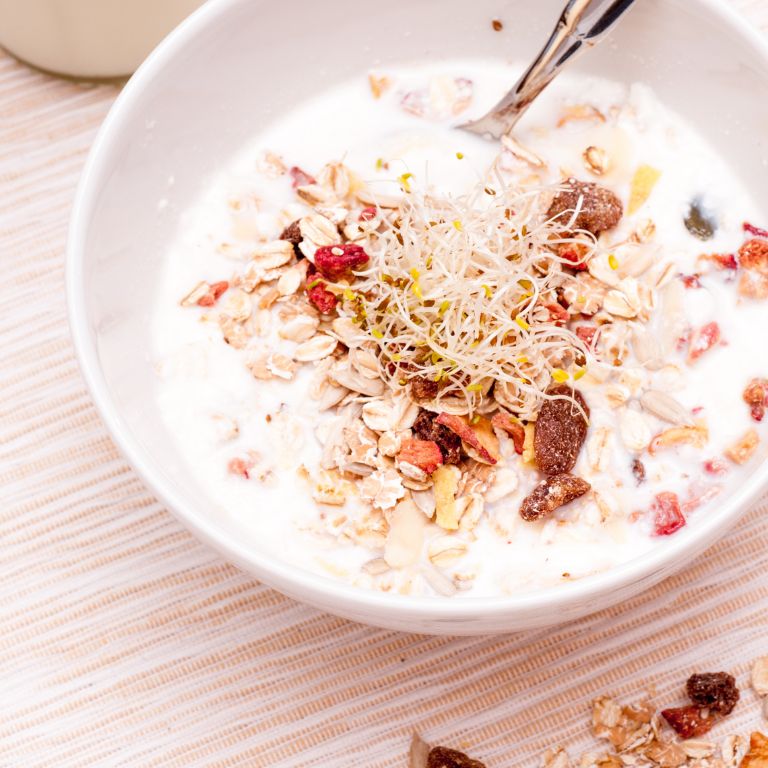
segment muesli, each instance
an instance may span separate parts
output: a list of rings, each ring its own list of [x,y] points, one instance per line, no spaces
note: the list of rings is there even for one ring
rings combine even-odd
[[[570,81],[551,91],[518,134],[495,145],[451,127],[481,105],[480,86],[510,75],[469,64],[460,77],[427,70],[377,73],[313,102],[260,139],[256,163],[238,175],[239,191],[196,208],[197,221],[172,255],[156,319],[162,410],[205,488],[223,514],[236,515],[256,542],[303,566],[378,590],[445,595],[506,593],[566,582],[635,557],[691,524],[760,451],[760,426],[768,399],[768,363],[749,341],[768,299],[768,232],[758,228],[752,203],[721,159],[644,88],[626,89],[604,81]],[[320,132],[299,143],[299,129],[312,125]]]

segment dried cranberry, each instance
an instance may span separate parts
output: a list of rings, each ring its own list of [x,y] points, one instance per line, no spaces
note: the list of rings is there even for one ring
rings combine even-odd
[[[412,427],[413,436],[421,440],[436,442],[443,456],[443,464],[459,464],[462,458],[461,438],[445,426],[436,422],[437,414],[421,409]]]
[[[654,517],[654,533],[658,536],[662,536],[671,535],[681,528],[686,524],[686,520],[681,510],[678,497],[675,493],[669,492],[663,492],[656,495],[651,505],[650,510]]]
[[[369,206],[362,209],[359,215],[358,221],[369,221],[375,218],[377,214],[377,210],[376,206]]]
[[[359,270],[368,263],[369,257],[361,246],[351,243],[328,246],[324,246],[317,249],[315,253],[315,268],[325,277],[334,282],[344,278],[349,278],[353,276],[353,270]]]
[[[697,272],[693,274],[689,275],[682,274],[679,276],[684,286],[689,289],[697,289],[702,287],[700,280],[700,276]]]
[[[743,393],[743,399],[750,407],[750,412],[753,419],[758,422],[762,421],[768,404],[768,380],[761,378],[754,378],[748,384]]]
[[[720,269],[733,270],[738,270],[739,264],[734,254],[712,254],[706,257],[709,260],[714,262]]]
[[[694,705],[662,710],[661,714],[677,734],[684,739],[688,739],[704,735],[712,728],[715,722],[715,718],[710,716],[698,706]]]
[[[686,692],[693,703],[701,707],[706,707],[713,711],[726,716],[732,712],[739,700],[740,695],[734,676],[724,672],[715,673],[696,673],[690,676],[686,684]]]
[[[768,230],[753,225],[748,222],[744,222],[742,226],[744,231],[757,237],[760,237],[768,239]]]
[[[338,303],[338,299],[335,294],[328,290],[325,283],[319,280],[314,280],[306,290],[308,299],[321,313],[326,314],[332,313]]]
[[[303,186],[316,183],[315,178],[297,166],[294,166],[289,169],[289,173],[292,179],[292,187],[295,189],[301,186]]]
[[[597,326],[590,326],[585,325],[575,327],[575,335],[580,339],[589,347],[593,346],[594,337],[598,330]]]

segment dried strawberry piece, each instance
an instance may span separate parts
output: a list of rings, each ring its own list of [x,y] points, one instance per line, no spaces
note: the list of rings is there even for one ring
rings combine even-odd
[[[369,221],[375,218],[377,214],[377,206],[369,206],[362,209],[357,220],[362,221]]]
[[[427,755],[426,768],[485,768],[485,764],[472,758],[460,751],[439,746],[434,746]]]
[[[710,254],[705,257],[707,260],[712,261],[721,269],[730,270],[738,270],[739,264],[734,254]]]
[[[547,303],[542,306],[549,311],[552,321],[556,324],[561,325],[565,325],[569,319],[569,314],[567,310],[558,303]]]
[[[422,440],[435,442],[440,449],[445,464],[458,464],[462,461],[461,438],[446,427],[436,422],[437,414],[421,409],[412,427],[412,432],[415,437]]]
[[[650,510],[654,517],[654,533],[658,536],[662,536],[671,535],[681,528],[686,524],[686,520],[681,510],[678,497],[675,493],[669,492],[662,492],[656,495],[651,505]]]
[[[743,399],[750,407],[750,412],[753,419],[758,422],[763,420],[768,402],[768,380],[761,378],[754,378],[748,384],[743,393]]]
[[[304,186],[317,183],[314,177],[297,166],[294,166],[289,169],[289,173],[292,179],[292,186],[294,190],[301,186]]]
[[[710,730],[715,723],[715,718],[709,715],[708,711],[696,705],[689,705],[683,707],[671,708],[662,710],[661,714],[677,734],[684,739],[702,736]]]
[[[768,274],[768,241],[760,239],[751,239],[742,245],[738,252],[740,265],[744,268],[753,270],[762,274]]]
[[[690,676],[686,684],[686,691],[691,701],[699,707],[706,707],[713,711],[726,716],[731,713],[740,699],[740,693],[733,676],[725,672],[717,672],[715,673],[696,673]]]
[[[592,487],[587,481],[568,473],[560,473],[549,477],[539,483],[523,501],[520,508],[520,516],[527,521],[533,521],[542,518],[583,495]]]
[[[596,235],[617,225],[623,214],[623,206],[620,199],[610,190],[591,182],[583,182],[571,177],[564,182],[562,191],[555,196],[547,212],[547,218],[556,218],[563,224],[567,223],[576,209],[579,211],[572,226],[573,230],[582,229]]]
[[[534,449],[536,461],[539,469],[546,474],[558,474],[570,471],[574,466],[587,434],[587,421],[589,410],[581,393],[565,384],[557,384],[550,387],[545,394],[558,398],[545,400],[539,412],[534,428]],[[580,405],[583,413],[579,409]]]
[[[710,322],[698,330],[691,338],[687,360],[690,364],[699,359],[704,353],[721,341],[721,333],[720,328],[717,322]]]
[[[232,458],[227,465],[227,469],[229,473],[246,479],[250,477],[249,473],[253,466],[253,462],[240,458]]]
[[[440,448],[437,443],[431,440],[423,440],[410,438],[402,441],[401,448],[396,457],[398,462],[406,462],[417,467],[428,474],[432,474],[439,466],[443,464],[443,457]]]
[[[210,307],[215,305],[218,300],[229,287],[229,281],[220,281],[210,285],[208,292],[197,301],[197,305],[203,307]]]
[[[338,299],[335,294],[328,290],[324,282],[316,279],[309,284],[306,290],[308,300],[323,314],[328,314],[332,313],[338,303]]]
[[[702,287],[700,280],[700,275],[697,273],[695,273],[690,275],[680,274],[680,278],[684,286],[689,289],[698,289]]]
[[[575,271],[584,271],[588,269],[588,265],[585,260],[588,250],[586,246],[579,243],[564,243],[559,245],[557,251],[559,256],[567,262],[566,266]]]
[[[522,455],[525,438],[525,430],[523,426],[520,422],[504,411],[501,410],[494,414],[491,420],[492,426],[509,434],[512,439],[516,453]]]
[[[575,327],[575,335],[580,339],[590,348],[593,344],[594,338],[598,328],[597,326],[592,326],[585,325]]]
[[[744,222],[742,226],[744,231],[757,237],[760,237],[768,239],[768,230],[755,226],[748,222]]]
[[[729,468],[727,463],[723,460],[718,458],[714,458],[703,461],[703,468],[706,473],[710,475],[718,476],[726,474]]]
[[[361,246],[351,243],[328,246],[322,246],[316,250],[314,261],[316,269],[325,277],[335,282],[343,278],[352,278],[354,270],[359,270],[369,262],[369,256]]]
[[[637,485],[642,484],[646,479],[646,471],[645,466],[641,460],[637,458],[632,461],[631,469]]]

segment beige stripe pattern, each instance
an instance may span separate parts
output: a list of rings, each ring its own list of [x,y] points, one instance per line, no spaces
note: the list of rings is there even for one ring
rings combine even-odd
[[[74,186],[93,135],[118,90],[114,85],[78,85],[36,73],[0,52],[0,657],[0,768],[73,768],[81,766],[300,766],[374,768],[403,766],[411,730],[418,729],[430,740],[462,746],[497,768],[535,764],[545,748],[561,743],[576,753],[590,747],[587,731],[588,704],[595,695],[639,696],[653,682],[663,703],[677,703],[683,678],[693,669],[729,668],[745,683],[750,660],[768,652],[768,504],[758,505],[732,533],[682,573],[623,606],[562,628],[496,638],[429,638],[369,629],[306,608],[255,582],[191,537],[155,500],[116,451],[93,408],[77,368],[68,335],[63,291],[64,241]],[[748,689],[734,717],[715,734],[761,725],[757,701]],[[768,27],[768,5],[762,0],[732,0],[756,23]]]

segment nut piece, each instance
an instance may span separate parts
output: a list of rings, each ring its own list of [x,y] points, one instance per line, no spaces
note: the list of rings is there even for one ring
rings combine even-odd
[[[759,696],[768,696],[768,656],[763,656],[755,661],[751,674],[751,683],[752,687]]]
[[[581,478],[567,473],[561,473],[547,478],[536,486],[532,492],[523,500],[520,509],[520,516],[527,521],[533,521],[545,517],[560,507],[582,496],[591,488],[590,484]]]
[[[696,673],[690,676],[686,684],[686,692],[693,703],[701,707],[707,707],[711,710],[725,716],[732,712],[739,700],[740,694],[733,676],[724,672],[715,673]]]
[[[540,409],[534,430],[534,447],[536,462],[540,470],[546,474],[558,474],[570,471],[574,466],[587,434],[587,422],[584,416],[589,417],[589,409],[581,394],[566,384],[559,384],[550,387],[545,394],[558,399],[547,399]]]
[[[426,764],[426,768],[486,768],[482,762],[473,759],[459,751],[439,746],[432,748],[428,754]]]
[[[724,451],[726,456],[735,463],[740,464],[746,463],[754,454],[759,444],[760,440],[758,433],[753,429],[751,429],[746,433],[734,444]]]
[[[577,230],[585,230],[596,235],[602,231],[613,228],[619,221],[623,213],[623,206],[619,198],[610,190],[591,182],[582,182],[572,177],[563,182],[563,190],[555,196],[547,212],[547,218],[557,218],[562,223],[567,223],[576,214],[570,229]]]

